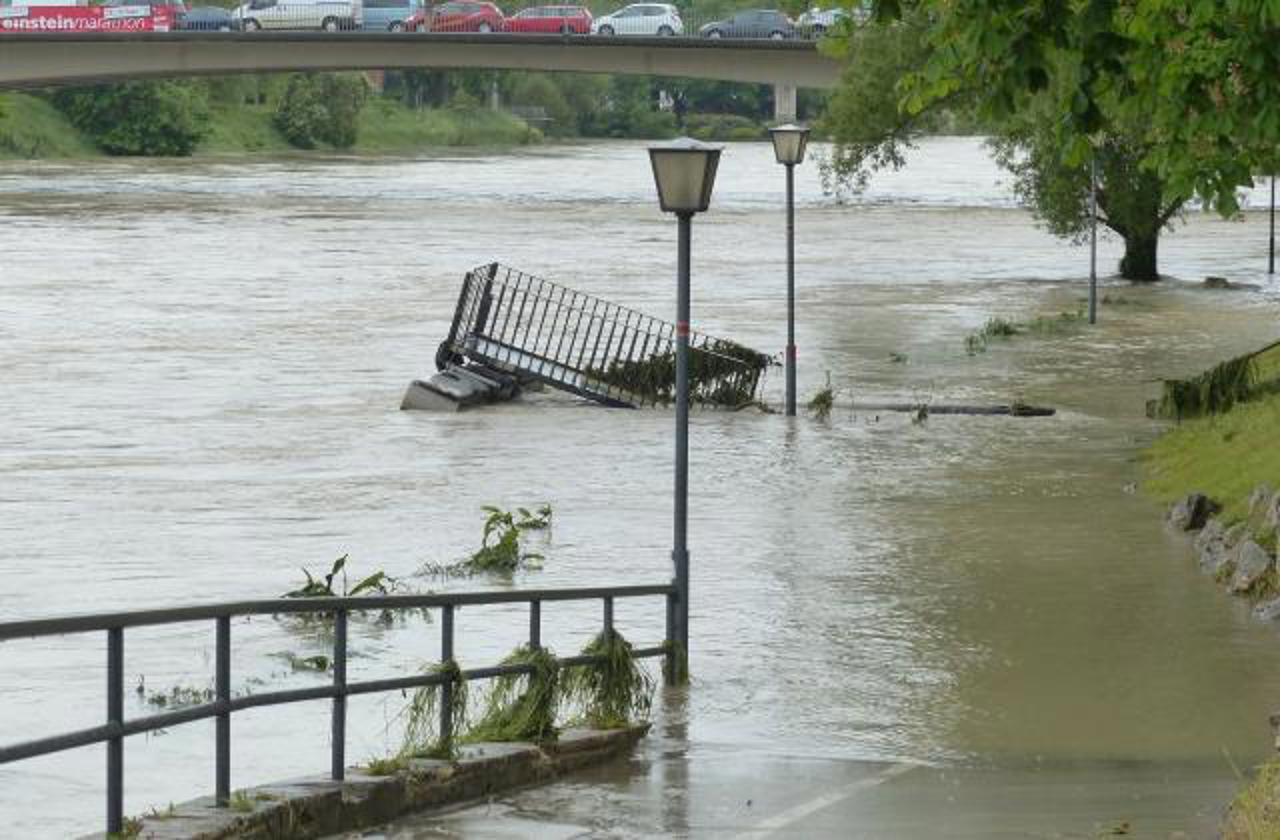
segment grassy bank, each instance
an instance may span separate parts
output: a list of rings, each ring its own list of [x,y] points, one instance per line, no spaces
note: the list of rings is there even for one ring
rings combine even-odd
[[[1241,521],[1246,517],[1249,493],[1262,482],[1280,487],[1280,446],[1276,444],[1280,421],[1280,395],[1270,395],[1254,401],[1238,404],[1226,413],[1185,422],[1160,437],[1146,453],[1146,490],[1160,502],[1170,503],[1192,491],[1201,492],[1223,505],[1222,515],[1227,522]]]
[[[0,159],[65,158],[99,156],[100,152],[80,134],[65,116],[45,100],[31,95],[11,93],[0,95]]]
[[[1251,357],[1244,376],[1234,375],[1232,387],[1238,389],[1225,403],[1229,409],[1184,421],[1159,438],[1146,453],[1146,491],[1158,500],[1168,504],[1192,491],[1202,492],[1223,506],[1222,517],[1227,524],[1246,518],[1249,495],[1257,485],[1265,483],[1280,488],[1280,446],[1276,446],[1276,430],[1280,428],[1280,345],[1269,347]],[[1214,391],[1214,398],[1221,401],[1227,389],[1216,380],[1224,378],[1218,372],[1233,365],[1228,362],[1191,381],[1199,390]],[[1202,395],[1193,401],[1208,403]]]
[[[1231,805],[1223,829],[1223,840],[1272,840],[1280,836],[1280,759],[1274,759],[1259,768],[1255,777],[1237,796]]]
[[[542,141],[542,133],[510,114],[477,107],[413,110],[389,99],[373,99],[361,110],[357,143],[351,151],[358,154],[408,154],[435,147],[523,145]],[[0,95],[0,159],[85,158],[103,155],[60,111],[40,97],[23,94]],[[209,132],[197,149],[197,155],[270,154],[299,151],[289,144],[273,124],[275,108],[269,105],[237,105],[215,102],[210,104]]]

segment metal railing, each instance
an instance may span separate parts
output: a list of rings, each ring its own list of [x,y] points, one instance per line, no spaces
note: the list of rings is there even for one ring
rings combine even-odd
[[[539,380],[552,386],[613,407],[636,407],[670,402],[674,398],[676,325],[493,262],[470,271],[464,279],[448,337],[441,345],[436,360],[440,370],[451,362],[468,360]],[[770,360],[766,355],[729,341],[690,332],[690,396],[692,401],[735,408],[754,400]]]
[[[106,801],[106,831],[111,834],[123,830],[124,737],[215,717],[215,800],[225,806],[231,799],[231,714],[250,708],[324,699],[332,699],[331,778],[341,780],[345,774],[346,697],[431,686],[442,686],[438,734],[445,741],[453,737],[450,696],[454,679],[479,680],[533,672],[531,665],[501,665],[463,670],[459,674],[429,673],[360,682],[347,682],[347,634],[349,614],[366,611],[441,609],[441,662],[454,659],[454,612],[459,606],[522,603],[529,604],[529,647],[541,648],[541,607],[544,602],[599,600],[603,602],[603,628],[613,629],[614,599],[662,596],[666,599],[666,638],[663,645],[633,650],[636,658],[666,657],[668,674],[675,668],[675,651],[671,641],[676,592],[672,584],[659,585],[339,598],[274,599],[6,622],[0,624],[0,641],[57,635],[102,632],[107,633],[106,686],[106,721],[101,725],[0,747],[0,765],[100,743],[107,744]],[[168,712],[128,719],[124,715],[124,633],[125,629],[212,620],[215,624],[214,701]],[[334,623],[331,685],[233,697],[231,691],[231,618],[300,613],[331,613]],[[562,668],[602,662],[602,656],[580,655],[557,659]]]

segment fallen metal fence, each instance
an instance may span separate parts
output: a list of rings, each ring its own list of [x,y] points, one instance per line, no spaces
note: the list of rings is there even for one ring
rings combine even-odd
[[[676,667],[672,637],[676,592],[672,584],[659,585],[339,598],[276,599],[14,621],[0,623],[0,641],[95,632],[107,633],[105,724],[0,747],[0,765],[101,743],[107,744],[106,801],[106,829],[109,834],[123,830],[124,738],[209,718],[215,718],[215,800],[225,807],[231,800],[231,714],[251,708],[325,699],[332,699],[331,778],[341,780],[345,774],[346,697],[440,685],[439,735],[446,740],[453,736],[450,695],[455,674],[429,673],[360,682],[347,682],[347,619],[352,612],[441,609],[441,662],[453,660],[455,609],[461,606],[524,603],[529,605],[528,646],[541,648],[541,607],[544,602],[598,600],[603,603],[603,628],[612,630],[615,599],[663,596],[666,600],[666,631],[663,645],[634,649],[637,658],[666,657],[669,673]],[[124,633],[125,629],[212,620],[215,626],[214,701],[145,717],[124,718]],[[329,613],[334,617],[333,674],[330,685],[231,697],[231,619],[240,616]],[[499,665],[460,671],[460,679],[470,681],[533,672],[531,665]],[[579,655],[556,660],[563,667],[598,664],[601,656]]]
[[[669,403],[675,396],[676,325],[493,262],[470,271],[464,279],[448,336],[440,346],[436,360],[438,368],[468,360],[539,381],[608,406],[631,407]],[[737,408],[755,400],[770,357],[735,343],[691,331],[690,336],[690,400],[699,403]]]

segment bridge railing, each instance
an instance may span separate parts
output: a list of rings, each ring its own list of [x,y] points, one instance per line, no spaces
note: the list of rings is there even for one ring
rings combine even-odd
[[[325,0],[317,3],[289,4],[273,0],[248,0],[229,9],[180,0],[99,7],[79,6],[72,0],[57,3],[14,0],[0,8],[0,32],[133,32],[160,31],[256,32],[277,30],[330,32],[337,36],[356,32],[512,34],[516,35],[589,36],[606,38],[655,37],[797,40],[820,38],[854,20],[850,13],[838,4],[822,9],[817,7],[793,17],[780,10],[761,7],[749,10],[710,12],[691,7],[678,11],[674,5],[648,4],[638,8],[623,2],[595,2],[579,5],[540,5],[534,0],[508,0],[504,2],[424,2],[417,0]]]
[[[638,658],[666,657],[668,669],[675,669],[675,651],[672,641],[676,591],[672,584],[655,585],[338,598],[287,598],[1,622],[0,641],[105,631],[107,641],[105,719],[103,724],[0,747],[0,765],[101,743],[107,744],[106,801],[106,830],[110,835],[124,830],[124,738],[209,718],[215,718],[215,800],[224,807],[231,801],[231,721],[233,713],[251,708],[325,699],[332,701],[330,777],[344,779],[348,696],[440,686],[438,733],[444,741],[453,736],[450,696],[454,679],[472,681],[533,672],[530,665],[500,665],[462,670],[460,674],[420,673],[387,679],[347,682],[348,620],[351,613],[435,609],[441,610],[441,662],[453,660],[456,609],[461,606],[523,603],[529,606],[528,645],[540,649],[542,603],[597,600],[603,604],[603,629],[612,631],[615,599],[662,597],[666,599],[666,632],[663,644],[633,650]],[[125,629],[207,621],[213,623],[215,636],[214,699],[210,702],[157,714],[125,719]],[[325,614],[333,616],[332,681],[329,685],[233,697],[231,689],[231,619],[241,617],[286,614]],[[598,664],[604,657],[583,655],[558,658],[561,667]]]

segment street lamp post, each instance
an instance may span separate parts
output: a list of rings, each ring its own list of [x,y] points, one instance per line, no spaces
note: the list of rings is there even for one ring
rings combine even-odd
[[[1268,275],[1274,275],[1275,271],[1275,223],[1276,201],[1276,176],[1273,174],[1270,179],[1270,202],[1269,225],[1269,252]]]
[[[794,167],[803,161],[810,129],[792,124],[787,124],[770,129],[777,162],[786,167],[787,245],[787,312],[786,381],[785,416],[796,416],[796,355],[794,321]]]
[[[661,210],[676,214],[678,221],[678,270],[676,366],[676,425],[673,562],[675,575],[676,601],[674,609],[668,611],[668,634],[687,658],[689,626],[689,556],[687,548],[689,367],[690,273],[690,241],[692,216],[708,209],[722,147],[682,138],[671,142],[650,146],[649,153]]]
[[[1097,159],[1095,150],[1091,156],[1090,171],[1090,278],[1088,302],[1088,320],[1090,324],[1096,324],[1097,320]]]

